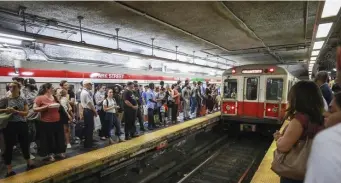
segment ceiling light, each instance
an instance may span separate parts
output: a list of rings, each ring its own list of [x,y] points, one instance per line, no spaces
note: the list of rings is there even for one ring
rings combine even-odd
[[[336,68],[333,68],[333,71],[336,71]]]
[[[1,38],[0,36],[0,42],[4,43],[17,45],[21,45],[22,41],[20,40],[13,39],[7,38]]]
[[[338,13],[341,6],[341,1],[339,0],[325,0],[325,5],[324,3],[323,11],[321,17],[322,18],[330,17],[332,16],[336,16]]]
[[[324,41],[318,41],[314,43],[313,50],[320,49],[321,49],[324,43]]]
[[[0,33],[0,36],[3,37],[11,38],[15,39],[24,40],[30,41],[34,41],[36,39],[29,38],[18,36],[16,36],[8,34]]]
[[[70,45],[66,44],[58,44],[59,46],[63,46],[73,48],[86,50],[91,51],[97,51],[97,52],[101,50],[95,49],[87,48],[79,46]]]
[[[310,60],[312,61],[316,61],[316,58],[318,57],[311,57]]]
[[[319,54],[320,50],[315,50],[314,52],[313,50],[311,56],[317,56]]]
[[[137,58],[141,58],[138,56],[134,56],[120,53],[114,53],[116,52],[110,54],[121,56],[128,57]]]
[[[316,38],[322,38],[327,37],[328,34],[333,24],[334,23],[323,23],[325,24],[321,24],[318,26],[317,35],[316,33]]]

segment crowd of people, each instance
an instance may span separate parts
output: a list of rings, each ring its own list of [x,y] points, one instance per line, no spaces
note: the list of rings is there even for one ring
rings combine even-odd
[[[219,90],[215,84],[206,83],[204,88],[202,81],[190,83],[187,79],[183,85],[180,81],[171,85],[162,82],[157,86],[153,83],[144,86],[139,85],[137,81],[129,82],[125,85],[116,85],[110,88],[103,84],[95,84],[90,80],[84,80],[80,83],[81,87],[76,93],[74,87],[65,80],[60,81],[59,86],[55,88],[52,83],[44,83],[38,88],[34,79],[15,77],[7,86],[8,93],[0,99],[0,148],[2,156],[7,167],[6,177],[15,175],[11,165],[14,148],[20,147],[22,154],[27,162],[27,170],[35,168],[34,160],[35,158],[32,154],[33,149],[38,149],[38,153],[44,160],[53,162],[57,158],[65,158],[66,149],[72,148],[72,144],[84,143],[84,148],[89,149],[97,148],[93,138],[97,131],[101,140],[106,141],[110,144],[116,143],[113,136],[120,142],[136,137],[145,131],[156,129],[160,127],[178,123],[182,112],[184,121],[210,113],[219,108]],[[96,121],[100,122],[100,129],[95,131]],[[124,125],[124,133],[120,127]]]
[[[277,148],[274,154],[274,158],[271,169],[280,176],[280,183],[323,183],[340,182],[341,160],[339,154],[341,147],[340,139],[341,129],[341,97],[340,88],[338,84],[328,85],[329,77],[327,72],[321,71],[316,75],[315,82],[311,81],[299,81],[290,89],[288,101],[289,106],[285,117],[290,121],[282,133],[277,131],[274,135],[276,142]]]

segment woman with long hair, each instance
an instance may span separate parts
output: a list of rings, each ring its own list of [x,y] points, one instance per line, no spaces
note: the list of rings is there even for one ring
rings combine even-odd
[[[27,162],[27,170],[34,168],[33,162],[30,159],[29,147],[28,130],[28,126],[26,120],[26,116],[28,113],[28,105],[27,100],[20,96],[21,85],[17,82],[12,82],[9,86],[10,95],[0,100],[0,107],[5,109],[0,109],[0,113],[10,113],[12,114],[9,119],[7,126],[3,130],[4,139],[5,145],[5,151],[3,157],[5,161],[7,168],[7,172],[6,177],[12,176],[16,174],[12,169],[11,163],[12,159],[13,148],[16,144],[17,139],[18,140],[24,157]]]
[[[39,96],[35,99],[34,108],[33,106],[35,112],[40,112],[40,126],[39,124],[40,130],[40,149],[39,151],[42,156],[48,156],[50,161],[54,161],[55,154],[61,158],[65,158],[65,153],[64,155],[66,149],[63,123],[60,121],[67,120],[67,115],[65,118],[65,112],[63,108],[61,108],[58,99],[53,95],[54,89],[51,83],[44,83],[40,88],[38,94]]]
[[[104,130],[103,133],[104,136],[109,139],[109,144],[113,144],[114,142],[112,138],[111,137],[111,128],[113,125],[116,129],[115,128],[115,133],[119,140],[119,142],[120,142],[124,141],[120,138],[120,133],[121,129],[119,120],[116,115],[117,111],[120,107],[118,106],[116,101],[113,96],[114,92],[113,93],[113,89],[110,89],[106,92],[105,97],[105,98],[103,102],[103,109],[105,112],[105,119],[104,126],[102,129]]]
[[[310,81],[299,81],[292,87],[289,93],[288,102],[289,106],[285,118],[290,121],[283,134],[282,134],[277,131],[274,135],[274,139],[276,140],[277,150],[283,153],[288,153],[298,142],[300,140],[312,139],[319,131],[323,129],[323,117],[324,105],[323,101],[322,94],[319,88],[314,82]],[[284,177],[280,175],[280,183],[302,183],[304,180],[294,180],[288,177]]]

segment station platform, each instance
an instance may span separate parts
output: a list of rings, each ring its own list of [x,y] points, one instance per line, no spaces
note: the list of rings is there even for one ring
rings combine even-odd
[[[153,149],[160,147],[168,146],[166,141],[190,134],[201,129],[211,126],[220,121],[220,112],[211,114],[175,125],[149,133],[125,142],[111,145],[106,147],[72,157],[46,165],[27,172],[20,173],[15,176],[0,180],[0,183],[22,183],[45,182],[71,182],[74,180],[79,180],[83,174],[88,173],[88,175],[97,171],[105,169],[107,167],[117,164]]]
[[[276,148],[276,141],[273,141],[267,152],[258,168],[251,181],[251,183],[279,183],[280,181],[279,176],[271,170],[271,166],[273,159],[273,153]],[[284,128],[288,123],[290,121],[285,121],[280,130],[282,132]]]

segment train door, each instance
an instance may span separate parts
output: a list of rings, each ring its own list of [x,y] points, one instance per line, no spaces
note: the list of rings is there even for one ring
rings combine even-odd
[[[255,118],[259,116],[259,111],[261,108],[259,107],[259,103],[260,77],[244,77],[243,92],[242,112],[242,115],[246,117],[253,117]]]
[[[236,115],[237,113],[237,100],[238,92],[237,94],[238,88],[238,83],[237,79],[233,78],[226,78],[223,83],[223,87],[222,106],[221,108],[222,114],[229,115]]]
[[[283,99],[284,80],[283,78],[275,77],[270,77],[266,78],[266,90],[265,94],[264,111],[264,118],[276,119],[280,120],[281,114],[285,108],[286,107],[282,105]]]

